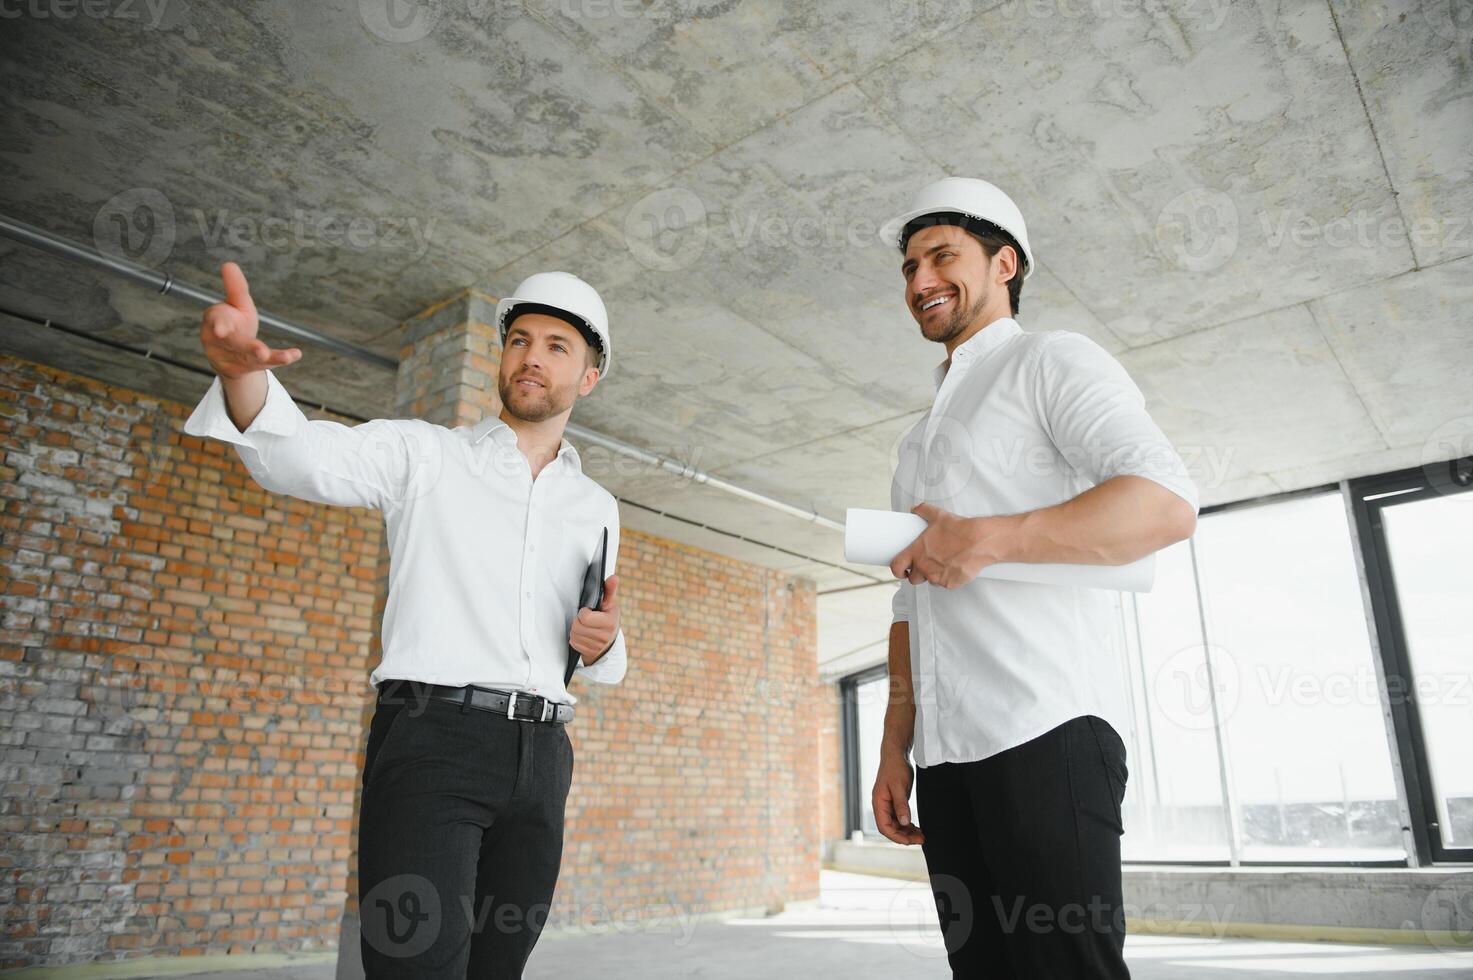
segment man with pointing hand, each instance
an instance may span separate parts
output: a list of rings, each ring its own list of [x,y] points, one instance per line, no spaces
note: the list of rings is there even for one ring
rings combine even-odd
[[[258,318],[244,275],[234,262],[221,266],[226,299],[204,311],[200,340],[217,377],[184,426],[187,433],[231,442],[254,480],[265,489],[320,503],[377,508],[384,516],[391,559],[380,663],[369,679],[379,690],[365,755],[359,835],[359,895],[362,956],[367,977],[519,977],[546,919],[562,856],[564,810],[575,759],[566,728],[576,702],[563,680],[570,663],[587,682],[618,683],[627,670],[616,575],[609,574],[599,609],[578,608],[581,585],[606,528],[610,573],[618,550],[619,517],[615,498],[583,473],[577,451],[562,437],[574,403],[608,374],[611,350],[607,314],[595,289],[567,272],[540,273],[527,279],[496,310],[503,352],[497,382],[502,410],[472,426],[449,428],[414,419],[377,419],[352,427],[304,416],[271,371],[300,361],[300,349],[273,350],[257,338]]]

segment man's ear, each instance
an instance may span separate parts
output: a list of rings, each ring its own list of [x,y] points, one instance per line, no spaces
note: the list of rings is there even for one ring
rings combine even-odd
[[[997,257],[1000,258],[1005,254],[1009,256],[1012,269],[1012,275],[1002,282],[1005,284],[1012,279],[1017,277],[1020,273],[1021,260],[1017,250],[1010,245],[1004,245],[998,250]]]
[[[580,396],[585,396],[591,393],[600,377],[600,370],[596,367],[588,367],[585,371],[579,386],[579,392]]]

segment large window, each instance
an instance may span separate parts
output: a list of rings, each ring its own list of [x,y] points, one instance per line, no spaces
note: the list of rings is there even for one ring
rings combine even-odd
[[[1419,863],[1473,860],[1473,680],[1473,568],[1466,556],[1473,539],[1473,460],[1461,460],[1203,512],[1194,538],[1158,553],[1156,586],[1151,593],[1119,595],[1118,649],[1132,704],[1133,729],[1125,734],[1129,765],[1123,849],[1126,861],[1241,863]],[[845,683],[851,722],[851,826],[874,834],[869,805],[886,686],[881,669]]]
[[[1376,668],[1343,497],[1336,491],[1209,515],[1200,521],[1195,546],[1207,637],[1219,660],[1219,715],[1239,859],[1246,861],[1400,860],[1404,857],[1389,745],[1381,713]]]
[[[859,830],[866,837],[880,839],[871,804],[871,793],[877,776],[884,719],[889,697],[888,670],[884,665],[844,679],[841,685],[844,701],[844,717],[847,773],[845,781],[846,791],[847,827],[849,834]],[[913,785],[910,801],[912,823],[919,823]]]
[[[1366,556],[1366,569],[1382,656],[1388,711],[1394,727],[1403,782],[1405,810],[1416,852],[1423,861],[1473,861],[1473,721],[1473,572],[1468,563],[1469,544],[1473,544],[1473,457],[1353,482],[1349,486],[1357,525]]]
[[[1202,637],[1190,545],[1184,542],[1157,553],[1156,585],[1151,593],[1122,595],[1122,630],[1131,687],[1134,728],[1126,737],[1129,776],[1122,814],[1127,831],[1122,847],[1125,860],[1228,861],[1231,857],[1229,823],[1214,726],[1213,681]]]

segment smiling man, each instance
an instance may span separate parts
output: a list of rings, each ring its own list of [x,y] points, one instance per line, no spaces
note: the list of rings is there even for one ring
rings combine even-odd
[[[944,346],[948,357],[936,370],[933,408],[904,436],[892,489],[892,507],[925,516],[929,526],[891,565],[901,584],[895,597],[888,658],[891,688],[872,803],[878,828],[892,841],[923,846],[953,975],[971,978],[1126,978],[1120,863],[1121,810],[1127,774],[1124,735],[1130,730],[1125,674],[1110,640],[1118,622],[1110,592],[976,578],[981,569],[996,562],[1128,563],[1191,535],[1197,515],[1196,489],[1173,448],[1145,411],[1142,395],[1118,362],[1094,342],[1068,331],[1028,332],[1017,321],[1022,283],[1035,267],[1022,214],[1008,196],[987,181],[948,177],[925,188],[909,210],[887,225],[887,239],[901,249],[906,304],[925,339]],[[908,803],[915,781],[917,821]]]
[[[185,425],[186,433],[232,442],[254,481],[267,490],[321,503],[378,508],[384,515],[391,562],[380,663],[369,678],[379,690],[366,746],[359,828],[359,895],[362,956],[367,977],[519,977],[546,919],[560,866],[565,806],[575,759],[566,729],[576,700],[564,684],[568,667],[590,682],[618,683],[627,669],[615,575],[609,575],[600,609],[578,608],[583,579],[606,528],[610,572],[618,551],[619,515],[614,497],[583,474],[577,452],[562,436],[574,404],[608,374],[611,348],[606,310],[595,289],[567,272],[530,276],[496,310],[503,351],[497,382],[502,408],[498,415],[452,429],[417,420],[376,419],[353,427],[305,417],[270,370],[297,362],[300,350],[271,350],[257,338],[258,316],[238,265],[224,264],[225,301],[204,311],[200,340],[218,376]]]

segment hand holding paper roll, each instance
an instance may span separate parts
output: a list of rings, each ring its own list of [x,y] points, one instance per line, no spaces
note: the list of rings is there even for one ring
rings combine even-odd
[[[977,577],[1081,588],[1095,588],[1149,593],[1154,583],[1155,558],[1153,554],[1125,565],[1096,565],[1053,563],[997,563],[985,566],[977,573]],[[845,560],[865,564],[890,565],[928,526],[927,521],[916,513],[850,508],[846,513]]]

